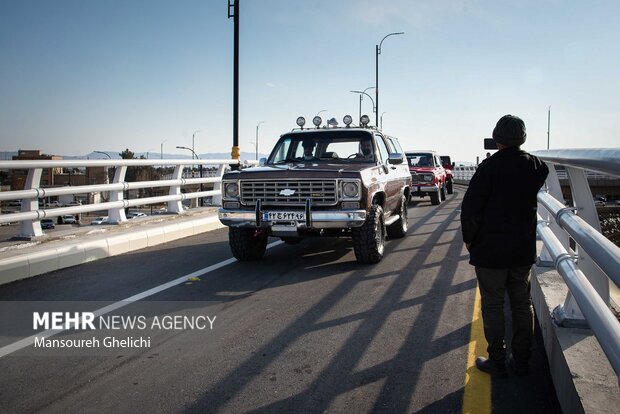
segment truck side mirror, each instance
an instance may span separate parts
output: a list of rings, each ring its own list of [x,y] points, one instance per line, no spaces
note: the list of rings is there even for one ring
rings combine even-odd
[[[264,158],[260,158],[259,162],[259,166],[264,166],[266,163],[267,159],[263,157]]]

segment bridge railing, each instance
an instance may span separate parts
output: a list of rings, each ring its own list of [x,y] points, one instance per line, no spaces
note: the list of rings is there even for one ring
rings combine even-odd
[[[620,149],[567,149],[537,151],[532,153],[546,162],[550,170],[545,189],[541,190],[538,195],[540,220],[537,227],[538,233],[544,244],[539,260],[539,266],[553,266],[563,278],[569,290],[564,302],[553,310],[554,321],[563,326],[576,326],[587,324],[592,330],[616,374],[620,377],[620,324],[610,308],[610,301],[620,285],[620,249],[601,234],[601,227],[587,177],[587,171],[614,177],[620,177]],[[570,206],[565,205],[556,168],[562,166],[568,178],[572,195]]]
[[[107,210],[110,223],[119,223],[127,220],[124,209],[137,206],[167,203],[167,212],[179,214],[183,211],[182,200],[212,196],[214,204],[221,204],[221,179],[227,166],[232,165],[248,166],[257,165],[256,161],[242,161],[230,159],[213,159],[189,160],[108,159],[104,160],[47,160],[25,161],[0,161],[0,170],[28,170],[23,190],[7,191],[0,192],[0,201],[20,201],[22,211],[0,214],[0,223],[21,222],[20,235],[26,237],[34,237],[43,235],[40,223],[40,219],[98,211]],[[114,177],[111,183],[55,187],[41,187],[41,178],[44,169],[76,168],[77,167],[106,167],[106,181],[108,181],[107,168],[114,167]],[[39,200],[47,197],[95,193],[108,192],[109,200],[105,202],[54,208],[40,208]],[[165,179],[149,181],[125,181],[127,167],[145,167],[165,166],[174,167],[174,172]],[[210,176],[193,178],[184,178],[184,167],[197,165],[217,165],[217,171]],[[129,190],[168,187],[168,195],[130,199],[125,196]],[[213,190],[189,192],[181,192],[183,186],[213,183]]]

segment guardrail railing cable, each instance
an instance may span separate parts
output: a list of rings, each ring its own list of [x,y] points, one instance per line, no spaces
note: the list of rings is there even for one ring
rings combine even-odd
[[[23,190],[5,191],[0,193],[0,201],[21,200],[21,212],[0,214],[0,223],[21,222],[20,236],[35,237],[43,235],[39,220],[65,215],[107,210],[111,223],[119,223],[127,220],[125,213],[125,208],[154,204],[167,203],[167,212],[180,214],[183,210],[182,200],[213,197],[213,204],[221,204],[221,179],[227,166],[235,164],[245,166],[257,165],[258,161],[243,161],[228,159],[176,160],[120,159],[122,160],[107,159],[105,160],[44,160],[22,161],[0,161],[0,169],[28,171]],[[106,167],[106,178],[108,167],[115,167],[113,182],[74,186],[52,187],[40,186],[43,169],[75,168],[76,167]],[[109,192],[109,201],[57,208],[40,208],[38,200],[54,196],[73,195]],[[141,166],[173,166],[175,171],[163,180],[125,182],[127,168]],[[209,173],[206,177],[184,178],[184,167],[195,165],[218,165],[217,171]],[[128,199],[125,194],[130,190],[169,187],[168,195]],[[183,193],[180,188],[199,184],[213,184],[212,190]]]
[[[540,221],[536,229],[545,246],[540,256],[540,263],[551,262],[563,279],[569,290],[565,302],[552,311],[557,324],[569,326],[582,316],[592,330],[620,381],[620,323],[610,308],[610,282],[620,287],[620,248],[601,234],[598,216],[587,178],[587,171],[614,177],[620,177],[620,148],[609,149],[574,149],[537,151],[532,153],[545,161],[550,168],[550,172],[547,182],[547,189],[540,191],[538,195]],[[563,202],[556,166],[561,166],[565,171],[571,187],[572,201],[568,208]],[[571,249],[568,236],[574,241],[575,248]]]

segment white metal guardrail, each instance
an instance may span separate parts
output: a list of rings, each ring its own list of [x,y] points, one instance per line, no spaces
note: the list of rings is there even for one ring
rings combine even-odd
[[[476,170],[477,166],[455,166],[452,170],[454,182],[458,184],[466,184],[470,181],[474,174]]]
[[[588,181],[586,171],[620,178],[620,148],[607,149],[574,149],[537,151],[532,153],[546,162],[550,169],[547,185],[538,195],[540,221],[536,229],[545,246],[540,256],[540,265],[554,266],[569,287],[569,292],[563,304],[558,306],[553,312],[555,321],[561,325],[570,326],[579,321],[585,321],[590,326],[616,374],[620,378],[620,324],[610,308],[610,300],[620,285],[620,249],[602,235],[598,216]],[[571,207],[565,207],[558,177],[555,166],[564,166],[571,187],[572,199]]]
[[[24,190],[0,192],[0,201],[21,200],[21,211],[16,213],[0,214],[0,223],[21,222],[20,236],[34,237],[43,235],[40,223],[41,219],[65,215],[107,210],[110,223],[126,222],[125,208],[162,203],[167,203],[167,211],[176,214],[183,212],[182,200],[212,196],[214,204],[221,204],[221,178],[227,166],[232,165],[248,166],[257,165],[258,161],[242,161],[230,159],[171,160],[125,159],[120,160],[108,159],[104,160],[68,160],[0,161],[0,170],[28,170]],[[74,186],[52,187],[45,188],[40,185],[43,169],[70,168],[77,167],[115,167],[113,183]],[[109,198],[107,202],[55,208],[39,208],[39,199],[53,196],[87,194],[95,192],[109,192]],[[138,167],[141,166],[174,166],[172,176],[162,180],[126,182],[125,178],[128,167]],[[184,178],[183,171],[185,167],[194,165],[218,165],[217,172],[210,177]],[[124,195],[127,190],[168,187],[168,195],[130,199],[126,199]],[[186,185],[213,183],[213,190],[182,193],[180,189]]]

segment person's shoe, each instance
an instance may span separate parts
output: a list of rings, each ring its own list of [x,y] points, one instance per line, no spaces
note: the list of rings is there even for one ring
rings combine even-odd
[[[505,363],[501,362],[501,363],[482,357],[477,357],[475,363],[477,368],[482,371],[491,375],[492,377],[503,378],[507,377],[507,371]]]
[[[508,364],[510,368],[516,375],[521,376],[525,376],[529,375],[530,372],[528,363],[520,363],[515,360],[512,354],[508,358]]]

